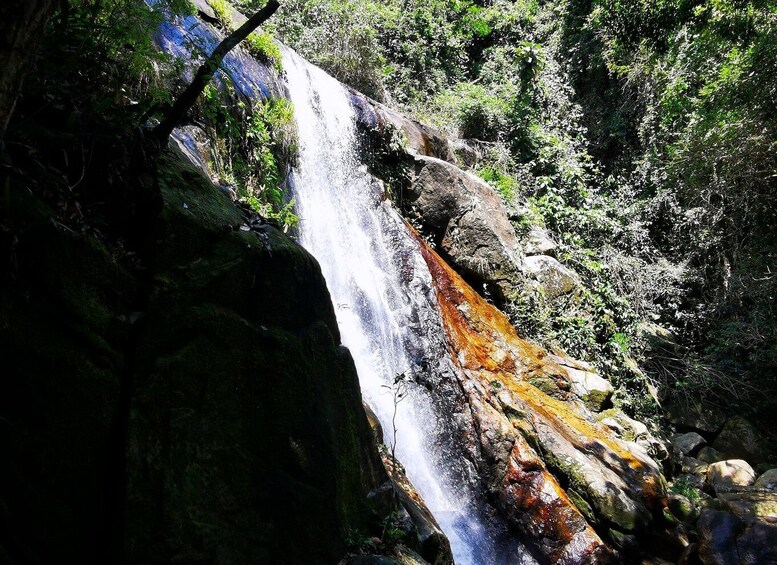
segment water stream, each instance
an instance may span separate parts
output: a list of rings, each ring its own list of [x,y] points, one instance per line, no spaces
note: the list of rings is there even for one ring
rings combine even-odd
[[[387,446],[394,442],[392,420],[396,411],[396,451],[410,478],[450,540],[457,564],[500,562],[490,527],[478,518],[468,481],[441,443],[445,430],[424,388],[408,385],[409,395],[396,405],[391,385],[400,373],[409,379],[423,371],[452,371],[430,275],[416,243],[403,221],[383,195],[383,187],[370,176],[358,160],[355,115],[348,93],[339,82],[288,49],[284,49],[284,66],[299,133],[299,160],[291,179],[300,222],[300,241],[320,262],[335,306],[343,342],[353,354],[364,396],[381,421]]]

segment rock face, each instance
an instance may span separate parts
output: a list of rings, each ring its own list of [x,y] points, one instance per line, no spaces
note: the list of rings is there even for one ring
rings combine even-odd
[[[527,269],[538,282],[547,297],[553,299],[570,292],[580,285],[580,281],[575,273],[565,267],[555,259],[549,256],[543,255],[535,255],[526,257],[525,262]]]
[[[158,166],[163,205],[152,255],[143,276],[122,266],[95,237],[55,228],[44,205],[21,189],[13,191],[11,218],[18,218],[15,278],[0,278],[0,355],[3,377],[0,383],[0,447],[4,453],[0,473],[0,542],[11,558],[23,562],[109,562],[334,563],[345,553],[348,529],[370,527],[367,493],[387,480],[363,410],[356,373],[349,353],[340,346],[332,304],[316,262],[300,247],[267,223],[249,225],[229,199],[191,167],[172,157]],[[3,253],[10,242],[0,232]]]
[[[519,243],[499,197],[491,187],[480,179],[442,160],[418,155],[414,160],[414,170],[410,186],[406,192],[405,201],[411,219],[417,222],[455,269],[474,283],[486,285],[495,295],[498,300],[503,300],[522,278],[522,256]]]
[[[762,436],[752,423],[737,415],[726,422],[713,444],[715,449],[725,454],[729,458],[739,458],[744,459],[755,465],[768,460],[768,449]]]
[[[438,298],[453,357],[460,370],[460,384],[474,420],[475,437],[470,438],[469,456],[501,513],[508,521],[536,543],[552,562],[565,563],[608,560],[609,551],[591,524],[607,524],[623,532],[641,532],[652,522],[652,512],[666,505],[664,482],[657,466],[638,445],[617,439],[610,428],[596,422],[569,391],[571,387],[568,371],[544,351],[520,339],[504,315],[481,298],[419,238],[419,242],[436,284]],[[551,397],[530,382],[555,383],[556,397]],[[569,368],[578,362],[556,358]]]

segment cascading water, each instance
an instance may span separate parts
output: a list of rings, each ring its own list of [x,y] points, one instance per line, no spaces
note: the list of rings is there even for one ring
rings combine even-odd
[[[442,425],[423,387],[412,387],[407,397],[396,405],[391,388],[397,375],[412,377],[420,371],[452,371],[430,275],[415,240],[392,205],[384,199],[382,186],[369,176],[357,157],[355,115],[347,91],[338,81],[284,47],[283,61],[299,133],[299,161],[291,177],[300,223],[300,241],[319,261],[335,304],[343,341],[354,357],[364,396],[383,424],[387,445],[396,440],[396,453],[411,480],[449,538],[457,563],[496,563],[504,560],[505,547],[499,548],[492,527],[476,516],[478,504],[467,485],[466,471],[449,456],[441,444]],[[510,563],[527,560],[508,550]],[[396,412],[397,435],[394,439],[392,421]]]

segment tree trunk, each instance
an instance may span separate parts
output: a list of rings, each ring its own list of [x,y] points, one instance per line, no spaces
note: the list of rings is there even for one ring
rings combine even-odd
[[[152,135],[163,142],[167,140],[173,129],[184,120],[186,114],[210,81],[226,55],[230,51],[272,15],[279,8],[278,0],[269,0],[265,7],[255,14],[236,30],[223,39],[199,68],[192,81],[176,100],[159,125],[154,128]]]
[[[8,122],[13,112],[27,66],[35,52],[36,44],[45,23],[53,12],[56,4],[56,0],[0,0],[0,140],[3,139]]]

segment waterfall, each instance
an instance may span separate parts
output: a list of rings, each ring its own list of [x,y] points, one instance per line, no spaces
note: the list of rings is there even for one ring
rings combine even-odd
[[[499,563],[493,527],[477,516],[478,501],[473,501],[465,466],[453,460],[440,443],[445,431],[440,417],[423,387],[409,385],[407,397],[396,404],[391,386],[398,374],[410,378],[422,371],[453,372],[430,275],[416,242],[398,213],[384,196],[382,186],[369,175],[357,157],[355,114],[348,93],[339,82],[284,47],[283,62],[298,129],[300,157],[291,178],[298,214],[300,243],[318,259],[334,302],[344,345],[350,349],[356,365],[364,397],[382,422],[387,446],[396,441],[396,453],[411,480],[448,537],[457,563]],[[393,438],[395,409],[397,436]],[[509,562],[517,562],[514,550]]]

